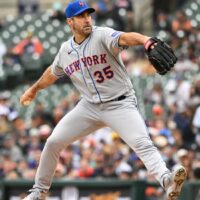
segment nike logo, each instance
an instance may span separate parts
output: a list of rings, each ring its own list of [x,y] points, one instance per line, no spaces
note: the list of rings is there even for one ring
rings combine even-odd
[[[74,51],[72,50],[71,50],[67,52],[68,54],[68,55],[72,53]]]

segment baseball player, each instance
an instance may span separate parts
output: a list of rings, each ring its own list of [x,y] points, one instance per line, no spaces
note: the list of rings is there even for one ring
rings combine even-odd
[[[133,32],[120,32],[110,28],[93,26],[91,15],[95,10],[87,5],[84,1],[75,1],[69,3],[65,11],[67,23],[71,29],[73,36],[62,45],[52,64],[46,70],[37,82],[36,82],[21,96],[20,100],[21,104],[27,106],[34,100],[39,90],[43,89],[51,85],[59,78],[67,75],[83,96],[74,109],[63,117],[55,127],[51,135],[47,140],[41,156],[35,179],[35,183],[30,193],[24,200],[44,200],[50,188],[59,156],[61,150],[78,139],[92,132],[105,126],[108,126],[118,133],[123,140],[135,151],[146,167],[149,173],[155,177],[166,191],[168,200],[175,200],[180,194],[182,186],[186,177],[186,171],[182,166],[178,166],[173,172],[169,171],[159,152],[150,139],[146,126],[137,108],[137,101],[133,87],[119,53],[130,46],[143,45],[150,61],[153,65],[159,74],[164,75],[173,67],[177,60],[171,48],[164,42],[156,38],[152,38]]]

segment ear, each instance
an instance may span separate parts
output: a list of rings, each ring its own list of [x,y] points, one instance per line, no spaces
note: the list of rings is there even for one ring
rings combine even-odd
[[[70,19],[72,18],[67,18],[66,20],[66,24],[69,25],[70,25],[72,20]]]

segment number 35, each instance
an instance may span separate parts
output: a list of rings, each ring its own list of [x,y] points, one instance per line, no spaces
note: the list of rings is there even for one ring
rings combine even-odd
[[[114,76],[114,72],[111,70],[111,66],[108,66],[104,68],[103,67],[102,71],[98,71],[94,72],[94,76],[97,77],[96,82],[100,83],[104,82],[105,78],[110,79]]]

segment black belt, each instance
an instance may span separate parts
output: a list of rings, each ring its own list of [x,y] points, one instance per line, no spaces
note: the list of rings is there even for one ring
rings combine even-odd
[[[120,101],[125,99],[127,97],[124,95],[122,95],[114,99],[110,100],[111,101]]]

